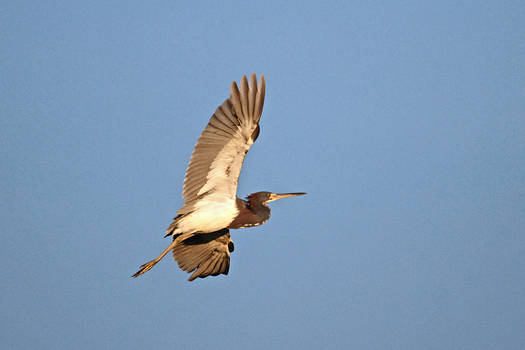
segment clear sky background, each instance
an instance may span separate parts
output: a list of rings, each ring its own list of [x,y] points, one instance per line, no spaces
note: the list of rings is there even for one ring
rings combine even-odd
[[[6,349],[160,349],[164,348],[191,349],[525,349],[525,3],[521,1],[362,2],[358,1],[203,1],[101,2],[3,1],[0,12],[0,222],[1,348]],[[185,170],[195,142],[216,107],[229,95],[229,83],[253,72],[267,76],[267,92],[260,136],[245,161],[238,189],[239,196],[262,190],[277,192],[306,191],[309,195],[272,203],[272,219],[261,227],[232,231],[235,246],[229,275],[196,280],[192,284],[169,256],[139,279],[129,278],[142,263],[158,255],[170,242],[162,236],[182,202],[181,193]]]

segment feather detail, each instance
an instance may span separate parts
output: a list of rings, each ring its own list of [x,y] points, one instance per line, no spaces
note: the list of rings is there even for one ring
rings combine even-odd
[[[264,76],[260,79],[258,87],[256,76],[252,74],[249,85],[245,75],[240,82],[240,89],[234,81],[230,90],[230,98],[218,107],[200,137],[190,159],[184,182],[183,193],[185,204],[178,212],[178,214],[186,214],[195,210],[195,198],[205,192],[214,193],[214,200],[228,202],[233,206],[236,196],[238,178],[247,152],[259,134],[259,122],[264,101],[265,85]]]

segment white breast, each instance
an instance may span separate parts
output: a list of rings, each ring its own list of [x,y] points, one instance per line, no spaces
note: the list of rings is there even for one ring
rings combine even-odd
[[[225,200],[224,196],[222,196],[210,194],[197,203],[193,212],[181,218],[177,224],[177,228],[174,233],[213,232],[227,227],[237,215],[238,211],[235,200]]]

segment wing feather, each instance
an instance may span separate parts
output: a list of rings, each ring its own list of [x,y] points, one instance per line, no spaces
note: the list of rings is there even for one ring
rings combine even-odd
[[[240,96],[241,100],[241,106],[243,114],[245,121],[250,117],[251,113],[248,112],[249,108],[249,103],[248,99],[249,91],[248,80],[247,82],[246,76],[243,76],[241,80]]]
[[[219,106],[218,110],[231,120],[235,125],[240,126],[241,122],[238,117],[232,112],[234,111],[232,103],[230,99],[228,99],[220,106]]]
[[[233,244],[228,228],[216,232],[201,234],[186,234],[176,237],[179,241],[173,249],[172,253],[180,268],[185,271],[192,274],[189,278],[189,282],[199,277],[202,278],[209,276],[216,276],[220,274],[228,275],[230,262],[230,244]]]
[[[233,82],[230,89],[230,97],[233,107],[232,112],[234,112],[236,116],[240,119],[241,123],[246,123],[246,121],[244,117],[241,105],[241,101],[240,92],[236,82]]]
[[[233,125],[229,126],[231,125],[225,124],[220,118],[210,119],[210,125],[219,130],[223,133],[226,134],[226,137],[231,137],[235,135],[235,131],[231,128],[235,126]]]
[[[186,214],[194,210],[195,199],[204,193],[213,193],[216,199],[218,194],[226,200],[234,201],[236,197],[237,184],[243,162],[247,152],[255,140],[258,133],[258,126],[264,102],[265,88],[264,76],[261,76],[258,87],[256,76],[252,74],[249,85],[245,75],[240,82],[240,90],[235,81],[231,84],[230,98],[218,107],[200,137],[193,151],[186,173],[182,195],[185,201],[185,205],[176,214]]]
[[[254,107],[256,98],[257,90],[252,87],[256,86],[257,82],[255,77],[253,74],[250,78],[250,84],[251,88],[249,88],[248,105],[248,110],[251,115],[255,114],[254,113]]]
[[[265,80],[264,76],[261,76],[261,80],[259,84],[259,89],[257,90],[255,103],[254,108],[254,115],[258,117],[257,122],[259,121],[262,113],[263,105],[264,107],[265,89]]]
[[[215,115],[220,122],[227,127],[231,129],[235,129],[239,124],[237,123],[237,119],[230,118],[227,114],[224,113],[221,107],[219,107],[216,111]]]

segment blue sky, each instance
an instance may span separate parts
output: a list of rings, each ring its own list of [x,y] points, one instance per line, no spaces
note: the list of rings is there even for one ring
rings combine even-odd
[[[324,349],[521,349],[525,347],[525,5],[520,1],[370,2],[335,1],[199,2],[15,2],[5,2],[0,13],[0,152],[1,312],[0,342],[5,349],[179,348],[250,349],[283,348]],[[216,107],[228,96],[230,82],[253,72],[267,76],[267,93],[259,138],[247,156],[237,194],[242,197],[255,191],[308,192],[307,196],[272,203],[272,219],[261,227],[232,231],[235,246],[229,275],[190,282],[169,257],[139,279],[130,278],[140,264],[158,255],[170,242],[162,234],[182,203],[181,192],[184,173],[195,142]]]

